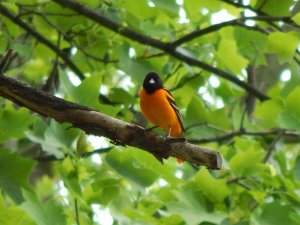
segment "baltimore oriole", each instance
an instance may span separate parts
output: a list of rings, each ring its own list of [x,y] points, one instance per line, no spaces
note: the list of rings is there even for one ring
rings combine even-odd
[[[181,115],[178,108],[176,104],[173,96],[168,90],[163,87],[162,81],[157,73],[153,72],[149,72],[146,76],[143,83],[143,88],[140,92],[140,107],[146,119],[155,125],[161,128],[168,133],[168,138],[179,138],[183,136],[184,128]],[[177,162],[181,163],[184,161],[177,158]]]

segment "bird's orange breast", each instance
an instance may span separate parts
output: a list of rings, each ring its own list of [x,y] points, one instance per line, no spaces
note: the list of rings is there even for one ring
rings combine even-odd
[[[181,124],[174,110],[170,104],[167,98],[174,100],[173,98],[166,90],[162,89],[157,90],[151,94],[147,93],[143,88],[140,93],[140,107],[143,113],[147,120],[151,122],[151,123],[160,127],[172,137],[179,137],[182,135],[182,131]]]

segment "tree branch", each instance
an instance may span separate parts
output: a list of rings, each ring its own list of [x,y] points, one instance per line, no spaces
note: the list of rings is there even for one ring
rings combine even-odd
[[[165,42],[155,39],[132,30],[107,18],[101,14],[96,11],[86,7],[80,3],[70,0],[63,0],[65,1],[57,0],[52,0],[60,5],[68,8],[73,10],[90,19],[113,31],[134,41],[160,49],[172,56],[190,65],[198,67],[215,74],[221,77],[230,81],[244,89],[258,98],[263,101],[264,100],[269,99],[269,97],[259,91],[246,83],[240,80],[232,74],[225,71],[219,69],[194,58],[188,56],[182,53],[170,42]]]
[[[198,144],[202,143],[219,142],[226,141],[231,139],[237,136],[261,136],[261,137],[273,135],[279,135],[280,133],[280,137],[285,136],[299,139],[299,133],[296,131],[280,129],[276,130],[272,130],[254,131],[247,131],[243,129],[242,129],[238,131],[233,131],[225,134],[211,137],[205,138],[193,139],[189,139],[187,140],[191,143]]]
[[[85,78],[83,74],[80,70],[70,59],[66,53],[62,51],[55,45],[38,32],[34,30],[17,16],[11,12],[5,7],[0,3],[0,13],[9,19],[20,27],[25,30],[39,41],[48,47],[59,55],[60,59],[61,57],[65,63],[80,79],[84,79]]]
[[[0,73],[0,95],[16,103],[42,115],[50,117],[62,123],[70,123],[75,127],[79,128],[90,134],[107,137],[115,143],[122,145],[128,145],[145,150],[152,154],[161,161],[171,156],[179,158],[197,165],[203,165],[212,169],[220,169],[222,161],[219,153],[203,147],[198,146],[185,142],[171,142],[162,136],[150,131],[146,131],[142,127],[113,118],[87,107],[70,102],[23,84],[16,80],[8,77]]]
[[[224,22],[212,25],[203,29],[197,30],[194,31],[180,38],[172,43],[174,46],[178,46],[201,36],[208,34],[212,32],[215,32],[225,27],[230,26],[240,26],[249,29],[255,30],[263,33],[268,34],[269,33],[265,30],[259,27],[247,26],[247,25],[242,22],[244,22],[248,20],[260,20],[264,21],[269,19],[269,20],[273,21],[276,19],[278,20],[283,18],[281,17],[272,17],[272,18],[264,16],[259,16],[261,17],[243,17]]]
[[[74,38],[69,35],[65,32],[64,32],[60,29],[54,24],[51,21],[46,15],[46,14],[38,12],[32,11],[28,12],[39,16],[44,19],[47,23],[61,35],[63,36],[65,40],[69,42],[72,46],[76,46],[77,49],[83,53],[87,57],[92,59],[106,64],[109,63],[116,63],[119,61],[117,60],[107,60],[103,58],[101,58],[89,53],[84,49],[88,46],[85,46],[85,48],[81,46],[74,40],[73,40]],[[84,30],[86,30],[85,28]]]

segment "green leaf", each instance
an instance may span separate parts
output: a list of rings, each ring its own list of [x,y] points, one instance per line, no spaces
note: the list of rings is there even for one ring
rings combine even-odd
[[[188,12],[195,14],[200,14],[198,10],[203,9],[201,8],[206,8],[212,11],[213,12],[219,11],[221,6],[221,2],[217,0],[203,0],[199,1],[187,0],[185,2],[184,0],[184,5],[186,8]]]
[[[233,28],[227,28],[223,29],[219,32],[221,36],[221,40],[219,44],[218,49],[215,56],[219,65],[229,70],[233,73],[236,74],[240,74],[242,69],[246,68],[246,67],[249,62],[246,58],[239,54],[237,45],[233,35]]]
[[[66,72],[59,67],[58,69],[59,75],[59,80],[63,89],[63,91],[66,95],[67,93],[68,100],[72,101],[76,101],[75,91],[76,87],[71,82]]]
[[[0,224],[11,225],[36,225],[29,215],[28,216],[25,212],[13,205],[8,205],[5,201],[2,195],[0,195]]]
[[[2,36],[1,37],[1,32],[0,34],[0,53],[2,53],[6,51],[8,46],[8,39],[6,37]]]
[[[19,28],[21,27],[11,22],[12,21],[4,17],[2,17],[2,20],[4,24],[5,24],[8,31],[7,33],[8,35],[13,37],[17,37],[22,34],[22,28]]]
[[[42,44],[38,43],[38,45],[37,43],[35,47],[34,54],[33,52],[34,57],[40,58],[46,61],[50,61],[54,59],[55,57],[55,53],[46,46]]]
[[[287,110],[283,110],[280,114],[277,121],[278,121],[278,124],[282,127],[288,129],[300,130],[300,123],[299,118],[298,118],[293,114],[289,111]]]
[[[235,174],[242,177],[245,176],[249,176],[257,174],[261,172],[262,165],[261,160],[263,159],[264,153],[258,145],[258,144],[254,142],[248,141],[238,138],[236,138],[235,145],[237,152],[231,159],[229,162],[230,167]]]
[[[152,36],[162,37],[160,36],[167,37],[172,37],[172,34],[173,30],[169,27],[163,24],[160,24],[158,25],[148,20],[146,21],[145,21],[140,25],[140,29],[147,35]]]
[[[17,203],[21,203],[24,199],[22,193],[22,189],[30,189],[28,181],[33,169],[35,162],[26,158],[21,157],[17,154],[5,149],[0,149],[0,187]]]
[[[279,99],[273,99],[265,101],[264,102],[257,106],[253,114],[254,114],[255,117],[260,120],[261,123],[265,126],[269,128],[275,127],[278,125],[277,120],[278,117],[281,112],[283,111],[284,105],[283,101]]]
[[[134,165],[138,164],[143,168],[151,169],[152,173],[159,174],[159,178],[161,178],[172,185],[177,185],[182,180],[175,177],[174,174],[177,168],[176,161],[175,163],[175,158],[171,158],[167,160],[164,161],[164,164],[162,164],[152,155],[147,152],[143,151],[137,151],[134,149],[128,149],[132,152],[132,156],[134,159]]]
[[[266,1],[262,0],[253,1],[257,4],[255,4],[255,8],[260,10],[269,15],[278,16],[290,16],[290,6],[291,8],[294,2],[292,1],[294,0],[283,0],[285,1],[270,0]]]
[[[197,188],[190,183],[186,183],[188,184],[177,190],[173,190],[173,194],[177,201],[173,201],[165,202],[169,212],[179,215],[185,220],[186,224],[192,225],[196,225],[200,224],[204,222],[210,222],[214,224],[220,224],[225,217],[225,213],[215,211],[211,211],[206,204],[205,200],[202,195],[197,192]]]
[[[142,59],[138,59],[130,58],[129,55],[129,51],[130,47],[127,43],[120,47],[120,59],[119,64],[120,68],[133,78],[133,80],[142,83],[145,75],[150,71],[154,71],[153,68],[148,61]]]
[[[58,147],[66,147],[70,148],[78,136],[80,132],[78,129],[74,128],[70,128],[71,124],[61,124],[55,121],[56,120],[51,120],[50,124],[46,130],[45,133],[45,139],[48,143]]]
[[[268,40],[266,46],[266,51],[270,53],[276,53],[280,61],[283,62],[289,61],[292,59],[299,44],[299,36],[297,33],[293,32],[285,33],[277,31],[272,33],[268,36]],[[284,45],[281,43],[288,43],[288,45]]]
[[[75,147],[75,141],[80,133],[79,129],[73,128],[72,129],[70,124],[61,124],[53,120],[51,120],[50,124],[45,131],[44,135],[44,139],[40,140],[36,140],[43,145],[43,150],[49,153],[49,154],[56,155],[60,159],[63,155],[64,151],[62,150],[69,150],[69,152],[74,145],[74,149]]]
[[[298,87],[291,91],[287,97],[287,101],[286,99],[287,105],[287,109],[295,115],[295,117],[300,118],[300,105],[298,104],[300,97],[300,88]]]
[[[122,6],[123,6],[126,8],[127,12],[135,16],[139,21],[143,21],[149,18],[157,16],[157,11],[159,10],[155,7],[150,8],[147,0],[131,1],[124,0],[122,1],[121,2]]]
[[[28,128],[35,120],[35,118],[31,115],[29,110],[25,108],[23,108],[15,109],[12,104],[12,103],[7,101],[6,103],[6,107],[3,109],[0,108],[0,130],[3,132],[0,132],[0,143],[11,138],[21,138],[25,136],[25,132]]]
[[[183,222],[180,216],[178,214],[176,215],[165,216],[161,218],[160,219],[161,223],[165,225],[179,225],[183,223]]]
[[[125,151],[119,151],[115,149],[109,152],[105,158],[108,164],[121,175],[127,179],[138,185],[140,187],[147,187],[151,185],[155,182],[158,177],[159,174],[158,174],[150,168],[144,167],[143,167],[139,161],[135,160],[134,151],[127,148]]]
[[[41,58],[36,58],[29,61],[25,64],[24,69],[24,73],[25,77],[33,82],[39,81],[41,79],[42,75],[45,75],[50,73],[50,68],[51,70],[50,64]]]
[[[209,123],[226,129],[230,129],[231,125],[228,117],[226,109],[222,108],[223,109],[218,109],[211,112],[210,117],[208,121]]]
[[[41,202],[34,193],[28,192],[30,191],[23,190],[23,194],[26,201],[22,203],[20,207],[30,215],[35,221],[38,225],[65,225],[66,223],[66,218],[61,208],[54,202],[53,198],[51,198],[47,201],[45,202]]]
[[[137,222],[137,225],[139,221],[142,224],[154,224],[156,221],[156,219],[151,215],[143,211],[137,209],[126,207],[123,211],[124,215],[131,219],[132,223]]]
[[[78,177],[78,171],[71,159],[70,157],[66,157],[63,161],[63,162],[59,167],[59,171],[64,182],[69,191],[71,191],[71,193],[77,197],[80,197],[82,192],[81,189]]]
[[[100,85],[101,81],[100,76],[96,75],[89,77],[84,79],[80,85],[75,89],[74,94],[75,101],[80,104],[87,105],[85,106],[90,106],[96,108],[99,104],[97,100],[98,100]]]
[[[299,25],[300,25],[300,13],[297,13],[296,15],[292,17],[292,20]]]
[[[194,22],[198,22],[201,17],[201,15],[198,10],[194,10],[196,9],[200,9],[202,7],[202,3],[203,1],[186,0],[185,0],[183,5],[187,15],[189,19],[193,21]],[[214,2],[216,1],[212,1],[210,2]]]
[[[67,93],[71,98],[71,100],[77,102],[75,103],[81,104],[95,108],[99,107],[99,104],[98,99],[101,80],[101,77],[97,75],[91,76],[86,78],[81,82],[79,86],[75,87],[71,82],[67,74],[60,70],[60,77],[61,81],[63,84]]]
[[[210,201],[214,202],[214,204],[219,203],[221,203],[225,198],[225,197],[229,195],[229,190],[227,186],[226,181],[225,179],[217,179],[212,177],[212,176],[206,168],[201,168],[201,169],[195,176],[195,182],[198,188]],[[214,187],[218,187],[217,189]]]
[[[131,104],[135,102],[136,101],[134,97],[128,93],[128,92],[121,88],[111,88],[107,97],[113,102],[123,104]]]
[[[186,125],[190,125],[196,123],[207,121],[209,117],[209,113],[203,102],[200,99],[200,98],[194,95],[193,96],[190,102],[190,103],[187,108],[186,117]]]
[[[15,3],[14,1],[10,1],[6,2],[5,3],[4,1],[0,3],[12,12],[16,14],[18,13],[19,9],[19,8]]]
[[[32,22],[33,26],[36,27],[36,28],[40,34],[44,36],[50,41],[57,42],[57,38],[58,36],[56,31],[49,23],[49,22],[42,17],[38,15],[33,15]],[[52,17],[49,17],[48,20],[52,22]],[[54,55],[54,52],[52,51],[51,50],[50,55]],[[45,53],[47,52],[47,54],[49,50],[47,49]]]
[[[101,84],[101,80],[98,75],[94,75],[85,79],[79,86],[75,87],[71,82],[69,78],[65,72],[61,70],[59,70],[60,80],[64,87],[64,92],[66,92],[71,101],[73,101],[79,104],[82,104],[98,110],[103,113],[112,116],[116,116],[117,113],[121,111],[120,107],[113,106],[102,104],[98,101],[100,85]]]
[[[96,203],[100,204],[105,205],[109,204],[112,200],[121,198],[120,197],[120,187],[122,180],[118,178],[114,178],[106,174],[100,174],[98,178],[92,183],[83,190],[83,196],[84,198],[89,204]]]
[[[290,129],[300,130],[300,126],[299,128],[300,122],[300,107],[298,103],[299,102],[300,94],[300,88],[298,87],[289,93],[289,94],[286,99],[286,109],[283,111],[281,113],[278,118],[278,123],[285,128]]]
[[[234,32],[234,36],[236,40],[237,46],[239,51],[238,52],[245,57],[251,62],[257,66],[258,65],[265,65],[266,63],[266,59],[264,53],[262,52],[265,48],[265,46],[267,42],[267,36],[259,32],[240,27],[235,27]]]
[[[265,205],[259,208],[257,211],[259,214],[256,218],[256,223],[254,224],[260,225],[258,224],[271,225],[281,225],[285,224],[294,225],[298,224],[297,222],[292,219],[292,214],[291,216],[292,209],[289,205],[285,205],[279,201],[278,200],[273,202],[272,202]]]
[[[299,182],[300,180],[300,156],[299,156],[296,158],[294,170],[295,177]]]
[[[31,47],[30,45],[17,42],[14,42],[11,47],[15,51],[20,55],[26,59],[29,59],[32,55]]]
[[[179,6],[176,2],[176,0],[166,0],[162,1],[158,0],[152,0],[152,1],[155,5],[157,7],[164,10],[166,12],[170,15],[175,17],[178,16],[179,10]]]

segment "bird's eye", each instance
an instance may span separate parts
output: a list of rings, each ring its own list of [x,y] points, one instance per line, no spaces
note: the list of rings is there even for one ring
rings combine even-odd
[[[149,81],[150,84],[155,84],[155,81],[152,77]]]

